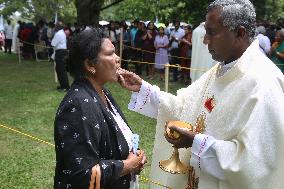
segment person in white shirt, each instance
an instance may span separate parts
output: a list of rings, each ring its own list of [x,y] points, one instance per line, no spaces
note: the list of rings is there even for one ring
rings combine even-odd
[[[180,27],[180,22],[181,21],[177,20],[175,22],[175,29],[171,32],[170,37],[170,53],[172,57],[171,58],[171,64],[176,65],[180,65],[180,59],[178,58],[180,55],[179,41],[182,39],[185,34],[184,30],[181,28]],[[173,79],[172,81],[176,82],[178,79],[178,68],[173,68]]]
[[[262,53],[264,53],[266,56],[269,52],[271,47],[270,39],[264,34],[266,34],[266,30],[264,26],[259,26],[258,28],[257,26],[256,32],[258,33],[257,38],[259,41],[259,47]]]
[[[208,8],[205,25],[206,33],[203,42],[208,45],[209,52],[214,60],[219,63],[203,75],[194,83],[186,88],[178,90],[177,96],[163,92],[156,86],[152,86],[131,72],[120,70],[120,81],[122,86],[133,91],[129,108],[134,111],[157,119],[156,133],[151,166],[151,179],[169,187],[181,189],[197,187],[191,185],[195,178],[188,181],[189,175],[173,175],[162,171],[158,166],[158,162],[169,158],[173,147],[167,141],[179,148],[192,148],[179,150],[181,160],[194,167],[196,176],[199,177],[198,189],[282,189],[284,184],[284,105],[284,77],[280,70],[259,49],[259,44],[255,37],[255,28],[256,16],[254,7],[249,0],[214,0]],[[172,120],[177,120],[189,123],[193,126],[193,131],[179,129],[174,124],[168,128],[179,133],[181,138],[174,140],[164,137],[164,126],[166,122]]]
[[[11,21],[9,20],[7,20],[7,23],[4,28],[5,38],[5,53],[9,52],[10,55],[11,53],[12,42],[13,36],[13,28],[11,24]]]
[[[165,35],[169,38],[170,38],[171,30],[169,26],[169,21],[165,21],[165,27],[166,25],[165,30]]]
[[[14,53],[18,53],[18,45],[19,41],[18,36],[19,30],[21,23],[21,21],[18,21],[16,25],[14,27],[13,34],[12,45],[12,49]]]
[[[63,24],[62,22],[58,22],[56,25],[56,32],[51,42],[51,45],[54,47],[55,51],[55,55],[56,71],[60,85],[60,86],[57,87],[58,90],[66,92],[69,88],[69,84],[67,72],[66,68],[66,64],[67,48],[67,40],[66,35],[63,29]]]

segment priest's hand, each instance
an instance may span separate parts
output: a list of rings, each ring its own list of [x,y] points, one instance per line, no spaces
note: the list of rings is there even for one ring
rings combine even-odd
[[[179,138],[175,139],[173,139],[169,138],[167,134],[165,132],[165,137],[167,141],[175,146],[175,147],[180,148],[187,148],[192,147],[192,145],[195,135],[195,133],[186,129],[180,128],[176,126],[172,125],[168,125],[168,128],[171,130],[176,132],[180,135]]]
[[[139,76],[132,72],[125,70],[121,68],[119,68],[117,72],[119,79],[118,77],[118,82],[119,82],[121,86],[131,91],[135,92],[139,92],[142,84],[142,80]]]

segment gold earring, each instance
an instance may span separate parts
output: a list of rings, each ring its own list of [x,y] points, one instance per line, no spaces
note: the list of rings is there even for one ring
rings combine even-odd
[[[96,73],[96,70],[91,70],[91,73],[94,74]]]

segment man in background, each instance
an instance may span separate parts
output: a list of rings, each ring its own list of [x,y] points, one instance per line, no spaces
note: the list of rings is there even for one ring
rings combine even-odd
[[[181,21],[177,20],[173,23],[175,23],[175,29],[171,32],[170,37],[170,53],[172,57],[171,62],[172,65],[180,65],[180,59],[178,58],[180,55],[179,41],[184,37],[185,33],[183,29],[181,28],[180,27],[180,22]],[[178,68],[174,67],[176,68],[173,68],[173,80],[171,81],[176,82],[178,79]]]
[[[64,29],[64,26],[62,22],[58,22],[55,27],[56,31],[56,32],[52,40],[51,45],[54,47],[55,51],[55,55],[56,71],[58,79],[60,86],[57,87],[58,90],[66,92],[69,88],[69,84],[67,72],[66,67],[67,46],[67,38],[65,33],[63,29]]]
[[[5,40],[5,53],[9,52],[10,55],[11,53],[12,42],[13,36],[13,28],[11,24],[11,21],[9,20],[7,20],[7,23],[4,28]]]

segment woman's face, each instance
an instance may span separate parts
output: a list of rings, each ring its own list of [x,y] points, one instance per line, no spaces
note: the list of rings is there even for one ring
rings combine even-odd
[[[191,33],[191,29],[187,28],[185,28],[184,32],[185,30],[185,34]]]
[[[281,35],[279,31],[277,33],[276,31],[275,40],[277,42],[282,42],[283,40],[281,37]]]
[[[164,30],[161,26],[159,29],[159,34],[162,35],[164,34]]]
[[[155,29],[154,28],[154,23],[152,22],[150,22],[148,28],[151,30]]]
[[[95,73],[96,80],[102,82],[102,83],[111,82],[115,82],[118,80],[118,76],[117,71],[119,67],[120,69],[120,61],[119,63],[120,58],[115,53],[115,48],[114,46],[108,38],[104,38],[106,39],[103,39],[101,50],[98,55],[98,61],[96,65],[95,63],[96,75]]]

